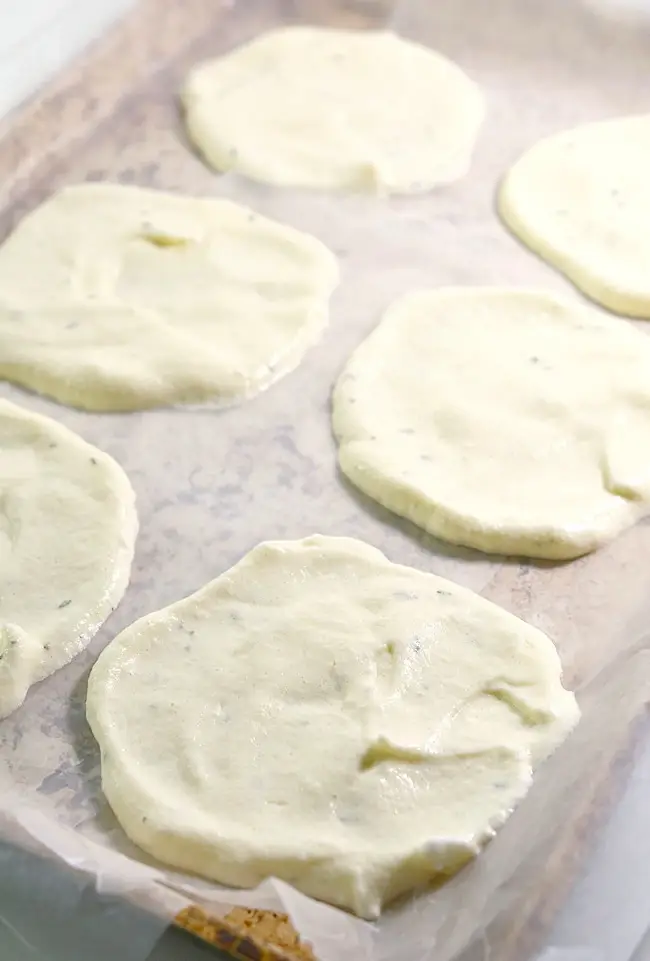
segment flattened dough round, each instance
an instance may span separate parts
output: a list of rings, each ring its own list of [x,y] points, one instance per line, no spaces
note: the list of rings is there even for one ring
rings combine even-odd
[[[198,593],[134,623],[104,650],[90,676],[87,705],[88,719],[101,748],[103,790],[126,832],[139,845],[163,861],[231,885],[251,886],[274,874],[312,896],[346,907],[365,917],[376,917],[385,901],[467,861],[504,819],[529,786],[532,768],[560,742],[579,717],[574,697],[562,687],[560,661],[548,637],[473,593],[440,578],[389,562],[380,551],[353,539],[316,536],[300,541],[264,543]]]
[[[334,390],[333,419],[341,469],[355,485],[378,502],[444,540],[486,551],[554,559],[573,558],[597,548],[647,512],[650,496],[650,339],[630,324],[568,299],[526,289],[490,288],[445,288],[411,293],[392,304],[376,331],[353,353]]]
[[[528,151],[507,174],[500,189],[498,205],[502,219],[524,243],[561,271],[588,296],[615,312],[650,319],[650,118],[649,114],[589,124],[547,138]]]
[[[263,183],[329,189],[363,189],[412,194],[460,178],[467,172],[484,111],[482,95],[475,84],[456,65],[433,51],[388,32],[336,30],[301,26],[271,31],[219,59],[204,63],[192,71],[182,92],[189,134],[209,163],[219,171],[235,170]]]
[[[0,399],[0,565],[2,589],[0,593],[0,717],[5,717],[22,703],[30,686],[53,673],[82,651],[119,602],[128,583],[137,529],[134,492],[122,468],[110,457],[54,421]]]
[[[229,404],[262,390],[296,366],[327,323],[329,297],[338,279],[336,258],[318,240],[223,199],[178,196],[159,191],[109,184],[87,184],[66,188],[24,219],[0,250],[0,377],[87,410],[126,410],[211,401]]]

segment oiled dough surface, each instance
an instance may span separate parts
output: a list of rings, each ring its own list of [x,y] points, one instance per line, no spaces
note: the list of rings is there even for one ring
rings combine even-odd
[[[520,288],[444,288],[411,293],[392,304],[379,326],[351,356],[334,392],[333,416],[341,469],[356,486],[385,506],[445,540],[486,551],[555,559],[575,557],[597,548],[648,511],[650,495],[650,339],[627,322],[606,315],[575,300]]]
[[[30,686],[54,672],[81,652],[121,599],[128,582],[137,528],[133,489],[122,469],[108,456],[53,420],[33,413],[0,399],[0,713],[3,718],[22,703]]]
[[[316,239],[224,199],[191,197],[114,184],[85,184],[64,189],[23,220],[0,250],[0,376],[69,404],[91,410],[127,410],[186,403],[230,403],[258,392],[296,366],[327,323],[329,296],[338,279],[335,257]]]
[[[590,297],[616,312],[650,319],[650,114],[589,124],[549,137],[531,148],[513,167],[504,179],[499,196],[499,211],[505,222],[521,240],[560,270]]]
[[[220,171],[235,170],[257,180],[278,185],[413,193],[457,179],[466,173],[483,114],[483,99],[477,87],[456,65],[435,52],[387,31],[350,31],[301,26],[273,30],[218,59],[200,65],[191,72],[182,93],[189,133],[210,164]]]
[[[384,902],[444,871],[453,871],[476,852],[529,787],[532,768],[562,740],[579,716],[573,695],[562,688],[557,650],[545,635],[471,592],[435,576],[391,563],[378,550],[353,539],[313,536],[302,541],[261,543],[234,567],[190,597],[134,623],[103,651],[90,676],[87,707],[89,722],[101,747],[103,791],[130,838],[161,860],[232,885],[250,886],[273,874],[313,896],[375,918]]]

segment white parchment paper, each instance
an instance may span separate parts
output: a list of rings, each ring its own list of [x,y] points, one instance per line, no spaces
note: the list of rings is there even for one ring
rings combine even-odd
[[[367,1],[249,4],[241,0],[219,10],[207,0],[186,0],[183,16],[205,18],[205,35],[168,67],[129,91],[92,139],[64,147],[40,193],[83,179],[113,179],[196,193],[228,196],[322,238],[341,258],[342,283],[334,298],[330,328],[299,369],[262,395],[238,408],[98,416],[72,411],[3,384],[0,393],[60,420],[119,459],[137,488],[141,528],[131,586],[123,603],[85,654],[32,691],[22,709],[0,724],[0,837],[50,855],[92,876],[100,890],[121,893],[166,918],[193,899],[222,915],[233,903],[287,911],[323,961],[450,961],[455,958],[523,961],[537,954],[546,961],[566,958],[544,940],[554,912],[561,905],[605,811],[615,803],[646,727],[650,694],[650,523],[641,523],[595,555],[564,565],[522,563],[452,548],[403,523],[358,494],[337,473],[329,420],[330,387],[351,350],[371,330],[389,301],[413,287],[453,284],[528,284],[576,293],[561,277],[516,243],[494,216],[494,192],[500,176],[519,153],[545,134],[585,121],[650,110],[650,15],[640,3],[627,0],[624,11],[605,0],[407,0],[396,7]],[[222,572],[262,539],[303,537],[314,532],[357,536],[382,549],[391,559],[443,575],[482,593],[548,632],[558,643],[568,685],[577,688],[584,718],[573,736],[540,772],[533,790],[482,856],[443,888],[408,899],[373,926],[304,897],[281,882],[269,881],[254,892],[228,892],[153,864],[128,842],[102,796],[98,750],[85,722],[85,678],[99,650],[132,619],[180,598]],[[462,182],[428,195],[403,198],[325,195],[267,188],[208,171],[186,146],[180,127],[174,96],[187,67],[274,23],[301,19],[361,26],[373,19],[453,57],[485,90],[488,113],[470,174]],[[21,186],[13,184],[14,211],[21,212]],[[597,961],[583,952],[571,961]],[[160,3],[161,31],[167,13]]]

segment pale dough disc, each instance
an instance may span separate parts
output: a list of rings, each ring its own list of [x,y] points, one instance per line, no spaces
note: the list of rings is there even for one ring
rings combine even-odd
[[[260,391],[295,367],[327,323],[329,297],[338,279],[335,257],[316,239],[223,199],[178,196],[153,190],[109,184],[88,184],[66,188],[24,219],[0,251],[0,376],[74,406],[92,410],[127,410],[186,403],[233,402]]]
[[[231,885],[251,886],[274,874],[308,894],[373,918],[390,898],[464,864],[503,821],[530,785],[531,769],[559,743],[579,718],[575,698],[561,686],[561,665],[554,645],[544,634],[469,591],[433,575],[391,563],[376,549],[353,539],[314,536],[302,541],[262,543],[231,569],[188,598],[140,620],[119,635],[101,655],[89,678],[87,717],[102,750],[102,788],[130,839],[163,861]]]
[[[280,185],[333,189],[366,189],[399,193],[415,193],[460,178],[467,172],[484,110],[480,89],[453,63],[433,51],[389,32],[337,30],[302,26],[273,30],[220,58],[198,66],[191,73],[182,92],[189,134],[209,163],[219,171],[235,170],[259,181]]]
[[[355,485],[378,502],[444,540],[486,551],[555,559],[573,558],[597,548],[648,511],[650,496],[650,339],[631,325],[574,301],[538,291],[495,288],[445,288],[411,293],[392,304],[376,331],[353,353],[334,391],[333,418],[341,469]]]
[[[2,574],[0,601],[0,717],[5,717],[23,702],[30,686],[53,673],[82,651],[119,602],[128,583],[138,525],[132,488],[121,467],[110,457],[54,421],[0,399],[0,567]]]
[[[499,193],[499,212],[504,221],[523,242],[560,270],[590,297],[614,311],[650,319],[650,118],[649,114],[585,125],[547,138],[528,151],[506,175]]]

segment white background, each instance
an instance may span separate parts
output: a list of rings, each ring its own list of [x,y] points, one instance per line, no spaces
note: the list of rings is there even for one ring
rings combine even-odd
[[[108,25],[126,12],[135,0],[0,0],[0,118],[26,98],[86,46],[89,41],[100,35]]]

